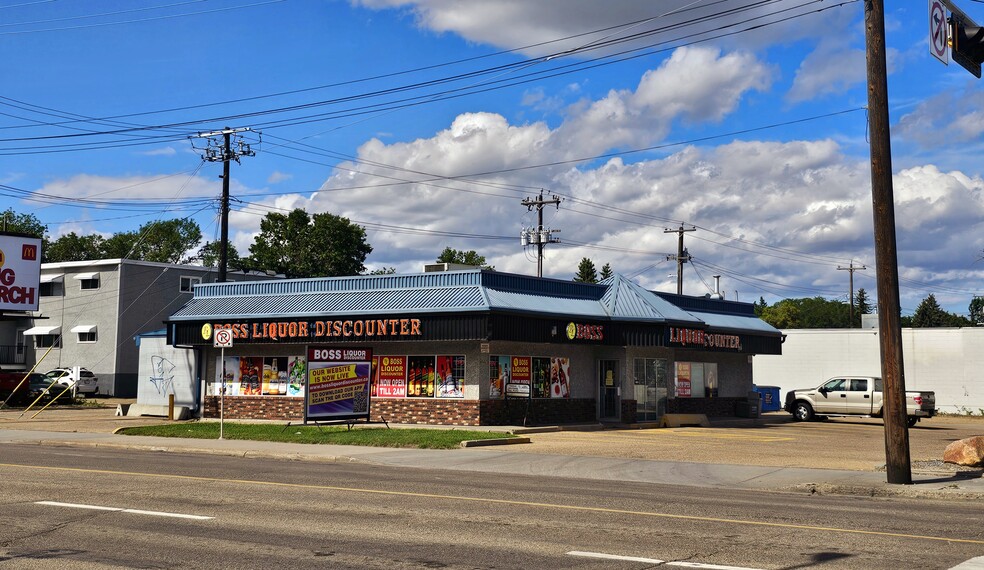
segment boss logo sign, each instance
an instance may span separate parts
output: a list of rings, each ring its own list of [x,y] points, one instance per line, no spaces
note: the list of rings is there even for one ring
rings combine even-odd
[[[604,325],[596,325],[582,324],[571,322],[566,326],[566,335],[569,340],[603,340],[604,336]]]

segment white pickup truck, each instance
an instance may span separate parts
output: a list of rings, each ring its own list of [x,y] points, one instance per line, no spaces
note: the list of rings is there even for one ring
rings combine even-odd
[[[878,377],[864,376],[842,376],[832,378],[816,388],[794,390],[786,393],[784,409],[792,414],[795,421],[808,421],[816,418],[849,416],[858,417],[881,417],[883,412],[882,379]],[[935,393],[931,391],[905,391],[906,412],[909,427],[913,426],[922,418],[928,418],[936,415],[935,400]]]

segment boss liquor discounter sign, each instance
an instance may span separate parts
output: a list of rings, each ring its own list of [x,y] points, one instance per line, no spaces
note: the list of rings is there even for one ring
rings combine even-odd
[[[37,311],[39,306],[39,296],[41,257],[41,239],[30,237],[6,234],[0,234],[0,310]]]
[[[359,348],[312,346],[308,349],[308,388],[306,392],[305,421],[340,420],[362,418],[369,419],[372,351],[368,348]]]

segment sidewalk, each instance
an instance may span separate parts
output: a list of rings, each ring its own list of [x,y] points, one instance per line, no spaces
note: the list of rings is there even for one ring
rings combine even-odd
[[[419,468],[641,482],[691,486],[831,494],[919,497],[984,501],[984,483],[980,471],[947,473],[923,473],[913,470],[914,483],[910,485],[887,484],[885,472],[689,462],[537,453],[524,444],[463,448],[452,450],[418,450],[332,445],[316,445],[234,440],[207,440],[116,435],[107,427],[113,425],[144,425],[166,421],[160,418],[104,418],[109,412],[66,410],[65,415],[90,417],[89,425],[98,424],[102,430],[86,431],[71,427],[74,421],[53,419],[41,430],[36,423],[14,421],[19,412],[7,411],[0,413],[0,444],[67,445],[135,449],[182,453],[206,453],[244,457],[262,457],[317,461],[349,461],[408,468]],[[522,434],[523,427],[501,429]],[[521,452],[513,450],[520,445],[526,448]]]

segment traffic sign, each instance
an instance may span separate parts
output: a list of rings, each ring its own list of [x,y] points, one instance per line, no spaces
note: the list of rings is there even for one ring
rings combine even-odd
[[[214,330],[213,345],[216,348],[231,348],[233,345],[233,335],[231,329],[223,328],[218,328]]]
[[[948,25],[945,8],[942,0],[929,0],[929,39],[930,51],[932,55],[945,64],[948,64]]]

